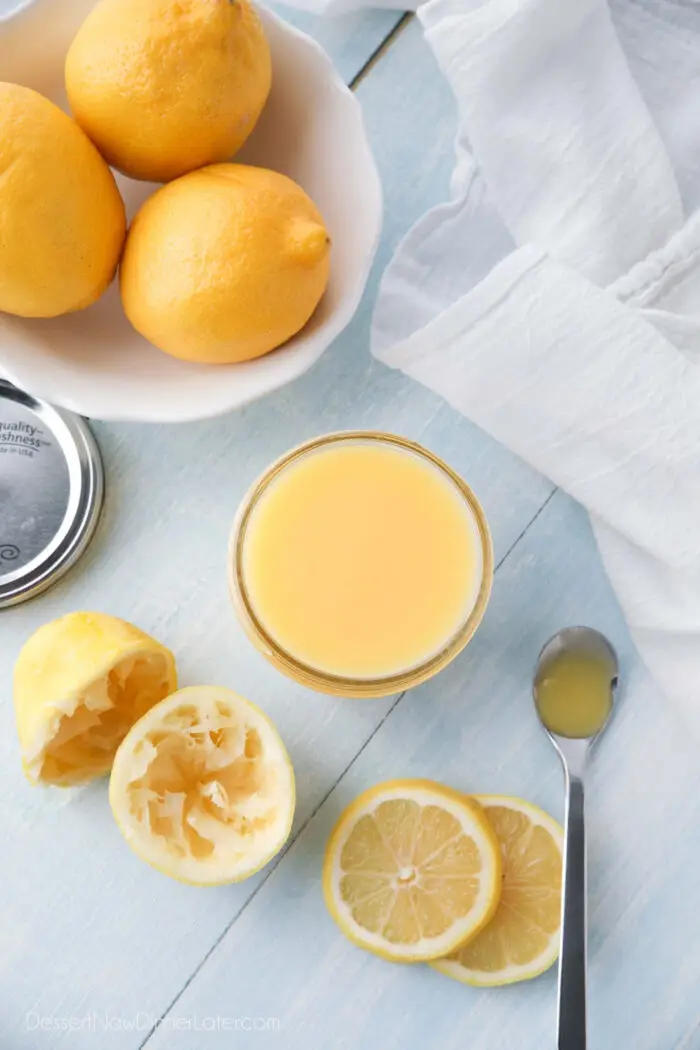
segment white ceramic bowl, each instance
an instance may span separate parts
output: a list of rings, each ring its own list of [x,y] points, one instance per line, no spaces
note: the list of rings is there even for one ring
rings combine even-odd
[[[33,394],[93,418],[177,423],[214,416],[256,399],[302,375],[347,324],[358,306],[378,241],[382,210],[380,181],[366,137],[360,107],[319,45],[269,12],[261,10],[273,57],[273,88],[260,122],[236,159],[281,171],[296,180],[309,194],[322,212],[333,242],[330,283],[321,304],[305,329],[280,349],[255,361],[229,366],[197,366],[170,358],[135,332],[123,314],[116,282],[96,304],[84,311],[49,320],[25,320],[0,313],[0,374]],[[32,0],[0,23],[0,79],[34,87],[66,109],[63,69],[65,55],[75,33],[96,0]],[[155,187],[117,176],[130,217]]]

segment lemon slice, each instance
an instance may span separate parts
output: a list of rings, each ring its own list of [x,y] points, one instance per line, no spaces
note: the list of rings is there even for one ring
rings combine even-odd
[[[559,953],[563,833],[558,823],[536,806],[519,799],[497,796],[476,796],[501,843],[504,861],[502,894],[498,909],[493,919],[477,937],[448,957],[430,963],[435,969],[467,984],[479,986],[504,985],[533,978],[544,972],[555,962]]]
[[[468,797],[432,781],[411,779],[385,782],[363,793],[343,812],[329,840],[324,860],[323,887],[328,909],[344,933],[351,941],[392,961],[416,962],[443,956],[474,935],[493,917],[500,894],[502,866],[499,844],[481,808]]]
[[[177,692],[154,707],[129,732],[116,753],[110,781],[109,794],[113,814],[126,841],[141,858],[165,874],[184,882],[205,886],[239,881],[257,872],[282,848],[290,833],[295,803],[295,784],[291,761],[274,725],[259,708],[230,690],[216,687],[190,687]]]
[[[80,784],[109,772],[115,751],[132,724],[155,703],[177,688],[176,664],[170,651],[129,623],[104,614],[76,612],[46,624],[33,634],[19,653],[14,672],[14,698],[17,726],[25,772],[32,782],[64,786]]]

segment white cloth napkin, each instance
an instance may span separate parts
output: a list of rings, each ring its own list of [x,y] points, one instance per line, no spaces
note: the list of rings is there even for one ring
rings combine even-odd
[[[671,0],[597,0],[433,0],[418,10],[429,42],[457,97],[461,121],[452,201],[429,212],[406,237],[384,276],[374,318],[373,352],[382,361],[418,379],[551,478],[588,508],[605,565],[644,660],[664,690],[700,732],[700,216],[692,213],[700,198],[700,6]]]

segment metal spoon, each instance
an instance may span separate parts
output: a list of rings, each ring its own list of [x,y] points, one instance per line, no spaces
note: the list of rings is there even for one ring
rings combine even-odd
[[[562,929],[558,997],[558,1050],[586,1050],[587,891],[583,777],[589,749],[605,728],[612,710],[614,693],[618,682],[618,660],[614,649],[604,636],[590,628],[573,627],[562,630],[547,643],[540,654],[533,683],[534,698],[540,719],[562,761],[565,775],[565,840],[562,901]],[[600,676],[601,689],[609,682],[609,703],[599,704],[598,723],[586,726],[586,735],[562,734],[562,723],[566,723],[567,703],[572,704],[571,690],[565,688],[567,675],[561,673],[568,660]],[[574,700],[581,702],[580,693]],[[560,707],[560,716],[554,712]]]

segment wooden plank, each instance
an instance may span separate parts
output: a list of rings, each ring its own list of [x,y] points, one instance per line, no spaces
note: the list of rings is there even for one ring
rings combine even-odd
[[[64,583],[38,601],[3,613],[0,637],[0,778],[4,916],[0,938],[0,976],[5,990],[0,1002],[0,1030],[12,1050],[41,1046],[83,1050],[94,1045],[96,1031],[104,1049],[134,1050],[145,1036],[142,1027],[165,1011],[260,882],[259,878],[234,887],[202,892],[177,885],[143,866],[124,845],[110,818],[104,783],[69,797],[32,790],[21,780],[10,699],[12,664],[22,641],[44,621],[75,608],[95,608],[131,619],[172,646],[178,655],[183,685],[206,680],[230,685],[262,704],[274,718],[290,748],[299,782],[298,832],[380,724],[392,701],[352,703],[314,695],[285,681],[255,653],[234,620],[226,591],[225,556],[228,531],[237,503],[256,474],[285,449],[319,432],[350,427],[381,428],[425,439],[475,480],[488,509],[498,552],[507,552],[551,491],[550,485],[476,429],[448,415],[434,395],[372,361],[367,350],[369,321],[378,275],[400,236],[426,208],[447,195],[456,115],[449,90],[437,71],[417,25],[411,23],[359,88],[386,189],[386,225],[377,266],[357,318],[308,376],[275,395],[225,419],[179,427],[97,425],[107,469],[108,495],[103,522],[90,552]],[[71,1032],[57,1026],[68,1018],[88,1021]],[[39,1034],[30,1027],[42,1016],[53,1029]],[[304,939],[286,945],[285,952],[303,949]]]
[[[620,708],[590,768],[589,808],[591,923],[590,1041],[598,1050],[693,1048],[698,1046],[700,950],[695,942],[700,799],[696,750],[641,668],[601,567],[585,514],[559,493],[503,564],[486,621],[468,651],[439,678],[403,698],[173,1008],[147,1045],[149,1050],[217,1050],[224,1047],[347,1048],[483,1050],[506,1047],[533,1050],[554,1046],[555,972],[534,982],[501,990],[471,990],[422,966],[394,966],[347,943],[325,911],[320,884],[322,854],[330,830],[341,809],[368,785],[397,776],[429,776],[467,790],[516,794],[534,800],[560,817],[563,785],[558,760],[537,722],[530,695],[530,675],[541,644],[564,623],[591,623],[607,632],[620,650],[624,688]],[[235,1035],[191,1030],[208,1019],[237,1031]]]

